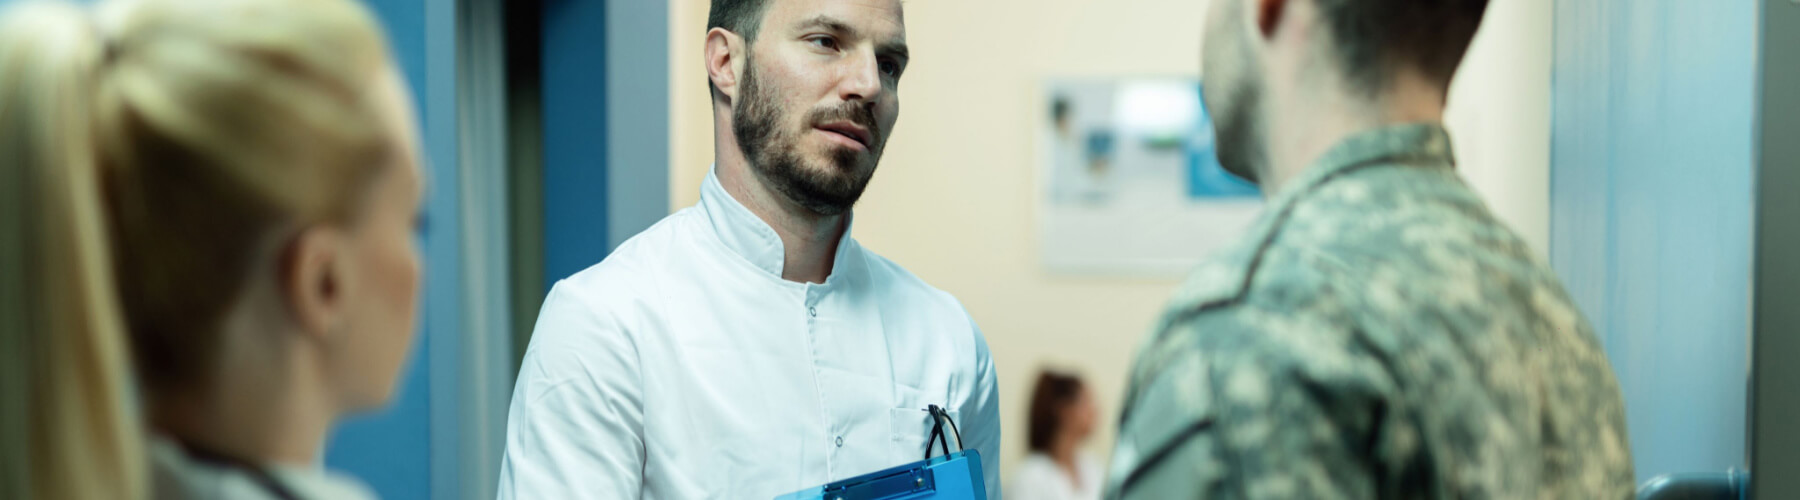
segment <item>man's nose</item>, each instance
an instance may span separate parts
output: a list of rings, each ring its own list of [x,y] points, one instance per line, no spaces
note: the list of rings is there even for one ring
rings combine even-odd
[[[877,59],[872,53],[865,53],[845,60],[846,67],[839,85],[840,96],[845,102],[862,101],[868,103],[873,103],[879,98],[884,89]]]

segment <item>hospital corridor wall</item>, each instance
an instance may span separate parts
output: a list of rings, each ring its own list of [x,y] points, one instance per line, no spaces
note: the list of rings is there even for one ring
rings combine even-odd
[[[1792,330],[1759,331],[1800,322],[1780,316],[1781,285],[1800,281],[1780,255],[1800,255],[1770,216],[1800,221],[1800,210],[1772,202],[1770,181],[1792,183],[1800,158],[1769,147],[1800,112],[1766,83],[1794,73],[1769,72],[1774,21],[1800,31],[1800,4],[1792,0],[1496,0],[1452,88],[1447,119],[1465,178],[1565,281],[1574,299],[1595,325],[1624,389],[1638,480],[1665,473],[1754,468],[1753,452],[1770,464],[1799,464],[1800,431],[1773,424],[1793,407],[1794,374],[1763,381],[1765,415],[1757,427],[1754,358],[1793,351]],[[385,28],[418,110],[428,175],[427,226],[419,236],[426,264],[418,338],[390,406],[344,422],[324,447],[325,463],[369,483],[384,499],[492,499],[513,372],[542,295],[554,281],[600,261],[613,247],[672,211],[693,204],[712,155],[711,109],[699,59],[708,2],[655,0],[366,0]],[[1053,0],[912,0],[907,3],[909,39],[916,57],[905,84],[905,113],[857,215],[856,238],[961,300],[986,333],[1000,371],[1006,476],[1024,454],[1025,409],[1034,370],[1047,364],[1078,368],[1092,385],[1103,416],[1089,451],[1106,458],[1132,349],[1157,316],[1177,280],[1059,275],[1039,267],[1033,127],[1043,116],[1039,83],[1049,77],[1199,76],[1199,27],[1207,2],[1184,0]],[[1001,59],[967,47],[1005,47],[1020,40],[1044,41],[1040,49]],[[528,76],[516,74],[520,50],[532,54]]]

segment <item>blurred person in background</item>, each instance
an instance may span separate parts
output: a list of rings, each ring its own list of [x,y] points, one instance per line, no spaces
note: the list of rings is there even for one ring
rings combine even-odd
[[[1098,417],[1098,410],[1086,383],[1077,376],[1046,370],[1040,373],[1035,383],[1029,405],[1028,436],[1029,455],[1018,465],[1006,490],[1009,497],[1019,500],[1096,500],[1100,498],[1102,475],[1100,464],[1080,448],[1093,433]]]
[[[1241,240],[1203,263],[1177,293],[1136,358],[1108,480],[1108,495],[1119,498],[1630,498],[1633,478],[1620,389],[1595,335],[1552,272],[1458,177],[1442,118],[1448,86],[1484,14],[1487,0],[1214,0],[1206,20],[1204,49],[1205,105],[1214,112],[1219,160],[1229,171],[1258,183],[1267,198],[1265,213]]]
[[[979,450],[989,498],[998,499],[1000,425],[995,370],[985,339],[959,301],[852,239],[852,208],[870,181],[900,114],[900,82],[909,60],[902,4],[899,0],[712,0],[704,56],[713,103],[715,159],[696,206],[679,211],[625,242],[598,264],[558,282],[547,296],[521,367],[511,406],[499,498],[767,498],[946,453],[930,449],[929,405],[948,409],[966,448]]]
[[[410,101],[371,13],[348,0],[151,0],[103,3],[90,10],[58,2],[13,6],[0,24],[0,133],[9,175],[32,176],[39,198],[7,216],[7,224],[66,239],[24,240],[29,255],[63,266],[32,274],[30,286],[61,292],[20,337],[37,351],[61,357],[41,360],[28,384],[46,386],[35,400],[74,400],[40,415],[79,417],[58,421],[31,414],[24,431],[48,436],[28,444],[26,455],[58,458],[31,464],[29,498],[135,498],[143,490],[133,458],[146,447],[151,495],[158,499],[359,498],[372,496],[362,484],[321,470],[319,455],[326,433],[339,416],[385,404],[412,339],[420,267],[412,231],[423,188]],[[117,385],[121,334],[128,338],[149,437],[139,444]],[[18,250],[6,250],[7,266],[17,265]],[[91,431],[101,432],[84,440],[63,437]]]

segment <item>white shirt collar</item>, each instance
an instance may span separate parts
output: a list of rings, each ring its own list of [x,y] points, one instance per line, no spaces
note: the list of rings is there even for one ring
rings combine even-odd
[[[710,170],[702,185],[699,205],[717,237],[728,249],[756,267],[779,278],[784,270],[785,248],[779,236],[772,227],[727,192],[718,178],[716,163]],[[854,216],[847,213],[844,232],[841,236],[834,258],[833,270],[826,282],[827,286],[843,279],[838,276],[845,274],[847,262],[846,255],[854,243],[851,238]]]
[[[277,499],[278,495],[249,470],[197,460],[171,439],[157,434],[148,437],[154,500]],[[367,486],[349,476],[327,471],[321,466],[267,465],[264,470],[280,487],[303,499],[338,499],[353,500],[378,498]]]

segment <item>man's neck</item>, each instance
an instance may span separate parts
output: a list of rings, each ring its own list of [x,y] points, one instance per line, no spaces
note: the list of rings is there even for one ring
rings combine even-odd
[[[831,274],[837,249],[845,231],[846,215],[827,216],[814,213],[789,200],[763,183],[739,153],[730,158],[720,154],[715,159],[720,182],[727,193],[773,229],[781,240],[783,251],[782,279],[789,281],[807,283],[823,283]]]
[[[1291,98],[1272,98],[1265,103],[1268,107],[1265,122],[1270,126],[1266,132],[1269,167],[1260,183],[1265,196],[1274,196],[1290,181],[1315,163],[1333,147],[1356,134],[1389,125],[1424,122],[1441,122],[1446,90],[1427,81],[1413,72],[1404,72],[1393,77],[1391,84],[1373,99],[1347,90],[1341,84],[1329,91],[1315,91]]]

